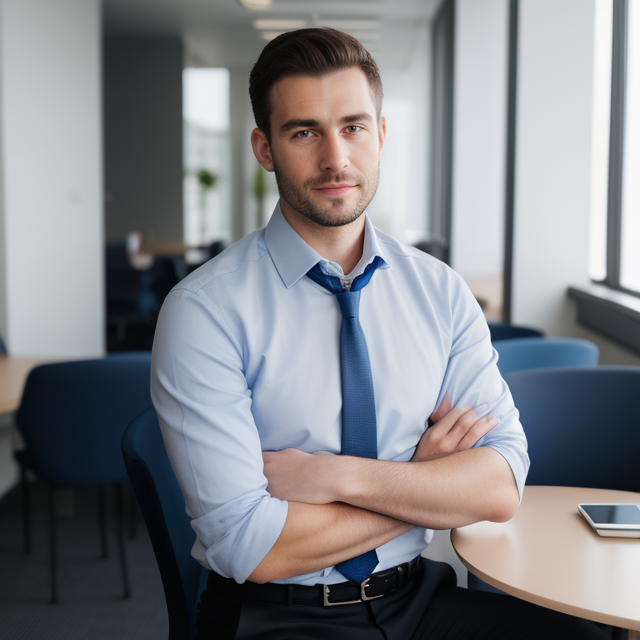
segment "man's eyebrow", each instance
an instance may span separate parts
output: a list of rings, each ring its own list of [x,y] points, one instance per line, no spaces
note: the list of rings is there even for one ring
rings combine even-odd
[[[283,124],[280,128],[280,133],[284,133],[295,128],[308,128],[317,127],[320,125],[319,121],[311,119],[291,119]],[[372,116],[369,113],[364,112],[345,116],[340,119],[340,122],[345,124],[355,122],[369,121],[373,120]]]
[[[364,112],[361,113],[350,115],[344,117],[339,120],[343,123],[348,123],[360,121],[369,121],[373,120],[372,116],[368,113]]]
[[[315,127],[319,126],[319,122],[317,120],[307,119],[291,119],[283,124],[280,128],[280,132],[283,133],[289,130],[300,127]]]

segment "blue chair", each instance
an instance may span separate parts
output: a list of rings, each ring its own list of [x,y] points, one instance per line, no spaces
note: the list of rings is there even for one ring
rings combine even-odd
[[[599,356],[599,349],[595,344],[586,340],[566,338],[529,337],[496,341],[494,347],[499,354],[498,367],[502,375],[522,370],[565,366],[572,367],[592,367],[597,365]]]
[[[194,637],[196,632],[197,604],[206,585],[208,573],[191,555],[191,549],[195,541],[195,534],[190,525],[190,519],[186,512],[184,498],[166,453],[155,409],[149,406],[127,427],[122,440],[122,452],[129,477],[148,529],[162,580],[169,617],[169,640],[189,640]]]
[[[508,374],[505,379],[512,393],[528,440],[531,463],[527,484],[585,487],[635,491],[640,491],[640,476],[638,472],[637,457],[640,450],[640,433],[636,395],[640,390],[640,367],[602,367],[532,370]]]
[[[640,433],[636,395],[640,390],[640,367],[619,367],[602,366],[590,368],[557,368],[529,370],[508,374],[505,378],[520,414],[520,419],[528,440],[531,465],[526,484],[539,485],[584,487],[633,491],[640,492],[640,476],[637,459],[640,448]],[[474,576],[470,573],[468,577],[469,588],[497,591]]]
[[[128,478],[120,451],[120,443],[126,426],[142,409],[150,404],[150,354],[136,354],[128,356],[42,365],[32,370],[27,379],[20,407],[16,416],[16,424],[25,443],[25,449],[15,452],[21,471],[25,521],[25,547],[28,553],[31,546],[28,485],[25,471],[30,470],[50,485],[50,542],[51,602],[57,602],[55,494],[59,487],[98,487],[103,558],[107,556],[104,508],[104,487],[123,484]],[[122,487],[118,487],[118,538],[125,597],[129,597],[130,593],[122,533]]]
[[[532,328],[500,323],[488,323],[491,335],[491,342],[508,339],[535,337],[543,337],[544,334],[540,331]]]

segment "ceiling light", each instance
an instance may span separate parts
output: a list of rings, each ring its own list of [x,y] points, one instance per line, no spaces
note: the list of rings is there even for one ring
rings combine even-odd
[[[246,8],[253,10],[263,10],[268,8],[272,5],[272,0],[238,0],[240,4]]]
[[[345,31],[358,30],[379,30],[381,27],[381,23],[377,20],[358,20],[339,19],[335,20],[316,20],[316,26],[329,27],[336,29]]]
[[[286,30],[282,31],[262,31],[260,34],[261,38],[265,40],[270,41],[283,34],[287,32]]]
[[[252,21],[252,24],[255,29],[262,30],[280,30],[299,29],[307,26],[307,21],[303,20],[289,19],[257,19]]]

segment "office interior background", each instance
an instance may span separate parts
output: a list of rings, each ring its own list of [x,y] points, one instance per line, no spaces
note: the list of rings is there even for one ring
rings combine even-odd
[[[583,337],[599,345],[600,363],[640,366],[640,0],[271,0],[1,0],[0,5],[0,331],[9,354],[89,358],[151,342],[154,315],[161,301],[161,289],[145,288],[145,275],[165,264],[178,279],[212,253],[266,224],[278,197],[274,178],[260,169],[248,140],[254,124],[248,94],[248,72],[267,40],[284,31],[305,26],[332,26],[352,33],[370,49],[382,72],[387,133],[378,191],[368,211],[376,227],[410,244],[434,248],[464,277],[490,318],[538,328],[548,336]],[[136,314],[109,301],[109,260],[125,253],[140,292]],[[0,424],[0,494],[16,486],[11,418]]]

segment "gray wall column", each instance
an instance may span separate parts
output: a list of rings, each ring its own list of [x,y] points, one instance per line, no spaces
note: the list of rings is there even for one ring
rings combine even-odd
[[[122,240],[130,230],[141,231],[145,239],[183,240],[182,92],[183,46],[178,37],[106,37],[104,43],[104,130],[106,203],[105,208],[106,234],[108,242]]]

